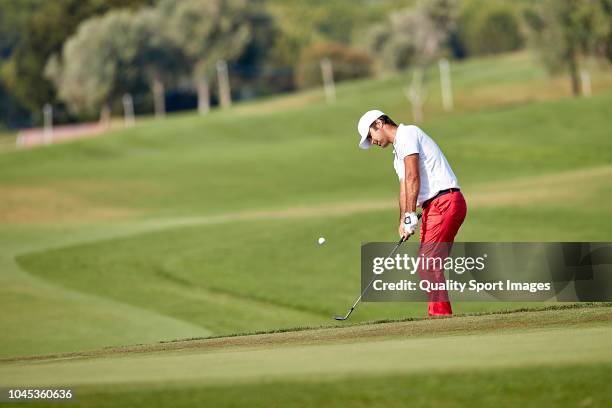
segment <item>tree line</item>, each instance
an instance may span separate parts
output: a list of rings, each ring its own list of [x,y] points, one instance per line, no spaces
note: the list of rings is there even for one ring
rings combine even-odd
[[[361,0],[310,1],[284,0],[95,0],[25,0],[2,5],[0,16],[0,122],[12,127],[40,123],[42,105],[53,104],[57,120],[62,122],[96,118],[103,112],[118,111],[126,93],[136,96],[136,111],[164,113],[167,100],[171,101],[169,109],[192,107],[204,114],[215,104],[228,103],[222,87],[210,85],[229,69],[233,96],[244,98],[321,85],[320,64],[323,59],[330,61],[336,81],[374,75],[381,72],[423,68],[442,58],[461,58],[517,50],[528,46],[536,50],[551,72],[563,71],[568,74],[575,94],[580,94],[580,63],[586,55],[612,61],[612,0],[548,0],[526,1],[492,0],[383,0],[376,2]],[[168,97],[169,93],[184,95],[190,102],[182,104]]]

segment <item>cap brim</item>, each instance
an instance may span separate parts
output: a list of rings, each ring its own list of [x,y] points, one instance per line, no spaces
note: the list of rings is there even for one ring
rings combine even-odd
[[[372,143],[371,142],[367,137],[367,134],[366,137],[361,140],[359,144],[359,147],[362,149],[369,149]]]

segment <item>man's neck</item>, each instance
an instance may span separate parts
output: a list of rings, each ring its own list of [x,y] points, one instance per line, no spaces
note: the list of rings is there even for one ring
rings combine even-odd
[[[388,133],[389,142],[393,144],[395,143],[398,127],[393,127],[389,125],[388,124],[389,128]]]

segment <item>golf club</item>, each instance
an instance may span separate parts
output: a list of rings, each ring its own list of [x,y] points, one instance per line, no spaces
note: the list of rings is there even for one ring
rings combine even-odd
[[[347,320],[357,306],[361,300],[363,296],[377,277],[378,276],[374,275],[368,284],[354,303],[345,316],[339,316],[341,315],[334,316],[335,320],[342,321]],[[405,241],[409,238],[404,239],[402,236],[398,242],[391,252],[386,258],[392,257],[404,241]],[[418,214],[418,218],[421,219],[421,214]]]

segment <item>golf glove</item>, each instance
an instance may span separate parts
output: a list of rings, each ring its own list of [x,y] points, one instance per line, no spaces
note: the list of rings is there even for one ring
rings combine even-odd
[[[418,224],[419,220],[415,212],[408,212],[410,213],[405,213],[404,218],[404,230],[410,234],[414,233]]]

